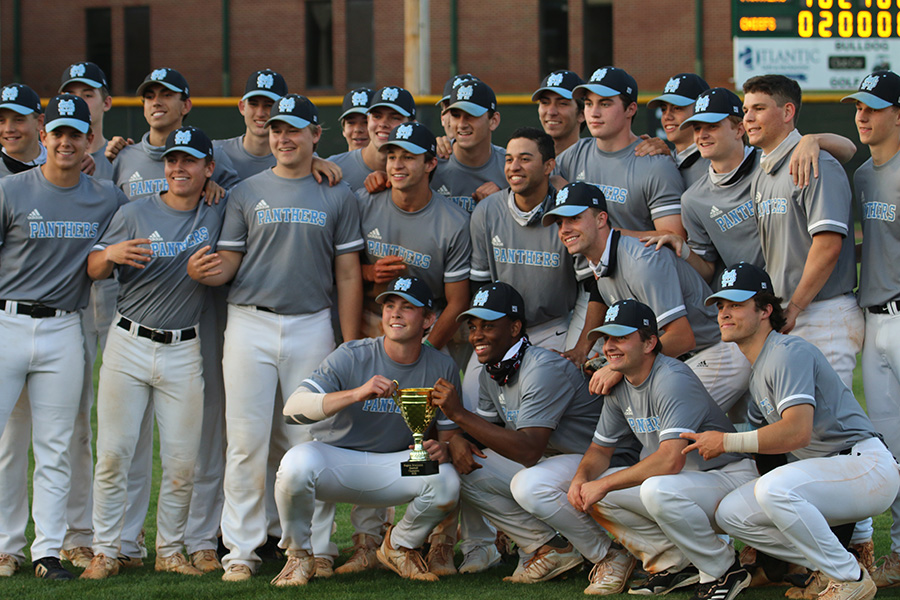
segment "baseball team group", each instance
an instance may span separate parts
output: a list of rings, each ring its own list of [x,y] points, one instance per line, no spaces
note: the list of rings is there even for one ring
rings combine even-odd
[[[149,130],[138,142],[104,135],[103,118],[112,105],[105,73],[90,61],[66,67],[58,93],[44,107],[34,90],[18,82],[0,88],[0,573],[9,578],[25,563],[29,446],[34,453],[31,562],[37,578],[74,579],[69,563],[86,579],[103,579],[141,565],[147,556],[143,528],[150,501],[154,422],[159,434],[160,475],[154,569],[196,576],[221,569],[230,583],[252,579],[264,558],[285,561],[274,586],[304,586],[312,580],[383,567],[413,581],[488,571],[509,554],[519,561],[506,582],[533,585],[586,567],[589,594],[657,595],[691,589],[696,600],[731,600],[748,586],[780,584],[793,599],[870,600],[878,588],[900,585],[900,391],[900,261],[890,255],[900,244],[900,75],[873,71],[844,102],[854,105],[859,140],[872,155],[855,173],[853,194],[843,165],[857,152],[856,142],[834,134],[801,135],[796,128],[803,93],[795,80],[779,75],[756,76],[743,83],[743,98],[692,73],[676,74],[646,109],[658,111],[666,140],[633,133],[639,87],[625,69],[600,67],[586,80],[566,69],[547,74],[533,95],[542,128],[519,127],[502,148],[491,137],[502,119],[493,89],[472,74],[453,76],[442,90],[440,136],[416,120],[416,100],[401,86],[349,91],[339,123],[349,150],[326,159],[315,152],[324,130],[316,106],[270,68],[251,73],[238,107],[247,131],[232,139],[214,140],[185,121],[192,107],[188,82],[176,69],[155,68],[137,89]],[[412,432],[394,398],[400,388],[427,388],[437,415],[423,443],[434,468],[408,473]],[[336,503],[351,504],[353,551],[343,562],[333,539]],[[891,553],[875,562],[872,517],[892,509]],[[95,458],[92,452],[93,371],[101,349]],[[867,409],[853,396],[852,379],[859,351]]]

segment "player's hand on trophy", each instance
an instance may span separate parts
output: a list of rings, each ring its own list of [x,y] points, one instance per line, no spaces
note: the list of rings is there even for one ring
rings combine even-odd
[[[354,390],[355,394],[355,401],[360,402],[376,398],[387,398],[391,397],[398,387],[395,384],[392,380],[380,375],[375,375],[365,383]]]
[[[453,420],[464,409],[457,390],[454,385],[441,377],[434,385],[434,390],[432,394],[432,404],[443,412],[446,418]]]

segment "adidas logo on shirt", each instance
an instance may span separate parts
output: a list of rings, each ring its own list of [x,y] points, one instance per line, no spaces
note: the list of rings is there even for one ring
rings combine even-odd
[[[32,210],[27,217],[28,220],[42,220],[43,218],[42,216],[37,209]]]
[[[255,210],[259,211],[260,210],[265,210],[270,208],[268,204],[266,203],[264,199],[261,199],[258,203],[255,208]]]
[[[495,235],[492,240],[492,245],[495,246],[502,246],[504,245],[499,236]]]
[[[164,241],[162,237],[159,233],[158,231],[154,231],[149,237],[148,239],[152,242],[160,242]]]
[[[447,189],[446,185],[442,185],[438,191],[438,193],[443,195],[446,196],[450,196],[450,192],[449,189]]]
[[[576,179],[579,181],[584,181],[586,177],[584,169],[577,174]]]
[[[139,173],[139,172],[135,171],[130,177],[128,181],[131,182],[137,182],[142,181],[142,177]]]
[[[714,219],[718,217],[723,214],[723,211],[718,208],[714,205],[711,209],[709,214],[710,218]]]
[[[373,239],[380,240],[383,238],[382,237],[377,227],[368,233],[367,237]]]
[[[631,408],[630,406],[625,409],[623,414],[626,416],[633,416],[633,413]]]
[[[697,363],[695,368],[699,368],[708,367],[708,365],[706,361],[704,360],[702,360]]]

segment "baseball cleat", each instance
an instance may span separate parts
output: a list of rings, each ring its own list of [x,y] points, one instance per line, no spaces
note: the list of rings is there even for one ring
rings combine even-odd
[[[279,587],[301,586],[306,585],[316,572],[316,561],[313,555],[309,552],[305,550],[287,550],[287,562],[278,576],[271,580],[272,584]]]
[[[216,570],[220,570],[223,568],[215,550],[211,549],[205,549],[203,550],[199,550],[191,554],[190,557],[191,564],[196,568],[203,573],[211,572]]]
[[[138,568],[143,567],[143,561],[141,557],[132,557],[123,555],[119,555],[117,558],[119,565],[120,569]]]
[[[875,560],[874,553],[874,543],[872,539],[862,542],[849,545],[848,550],[853,553],[862,568],[871,572],[874,567]]]
[[[816,600],[819,594],[825,590],[829,582],[829,578],[819,571],[815,571],[809,577],[805,586],[801,587],[796,585],[789,588],[785,593],[785,597],[795,600]]]
[[[314,577],[319,578],[331,578],[334,574],[333,565],[333,561],[330,557],[322,556],[315,556],[315,568]]]
[[[165,557],[157,555],[155,563],[155,570],[158,572],[167,572],[176,573],[193,576],[200,576],[204,573],[193,566],[181,552],[177,552]]]
[[[452,539],[444,535],[435,535],[432,539],[430,547],[425,560],[429,571],[438,576],[454,575],[458,573],[454,563],[454,544]]]
[[[861,568],[861,577],[859,581],[836,581],[832,580],[827,587],[818,597],[821,600],[870,600],[875,597],[877,590],[876,586],[867,570]]]
[[[86,568],[90,565],[94,555],[92,548],[84,546],[61,550],[61,559],[69,562],[76,567],[81,568]]]
[[[381,542],[373,536],[362,533],[356,533],[352,535],[354,543],[354,551],[351,557],[342,565],[333,571],[337,574],[343,574],[354,573],[376,568],[380,566],[376,557],[376,551]]]
[[[894,552],[881,558],[879,563],[870,572],[872,578],[877,587],[881,588],[886,587],[894,587],[900,584],[900,554]]]
[[[438,576],[429,572],[426,564],[417,550],[403,547],[393,547],[390,540],[393,526],[386,533],[383,542],[376,552],[376,557],[382,564],[402,577],[408,579],[433,582],[438,580]]]
[[[118,574],[120,567],[119,560],[109,557],[101,553],[94,555],[88,567],[82,573],[80,578],[85,579],[100,580]]]
[[[18,561],[11,555],[4,553],[0,553],[0,577],[10,577],[18,570],[19,566]]]
[[[566,548],[556,548],[546,544],[542,546],[511,575],[502,579],[507,582],[531,584],[549,580],[581,566],[583,562],[583,556],[568,542]]]
[[[502,559],[502,556],[495,545],[488,545],[484,546],[477,546],[465,553],[462,563],[458,569],[458,573],[465,574],[480,573],[500,563]]]
[[[744,567],[740,565],[739,561],[735,561],[726,573],[719,579],[709,582],[699,584],[694,595],[691,600],[731,600],[744,589],[750,586],[751,575]]]
[[[226,568],[222,577],[222,581],[235,582],[247,581],[252,577],[253,573],[249,566],[241,563],[232,563]]]
[[[54,580],[70,580],[75,579],[75,575],[63,567],[60,562],[59,558],[51,556],[38,559],[32,563],[35,570],[35,576],[43,579]]]
[[[664,571],[657,573],[650,574],[647,578],[637,583],[632,584],[628,589],[628,593],[634,595],[664,595],[674,590],[694,585],[698,583],[700,579],[698,570],[694,567],[690,565],[680,571]]]
[[[594,565],[589,575],[589,586],[584,590],[584,594],[595,595],[605,595],[618,594],[623,592],[627,584],[637,562],[636,558],[623,548],[612,547],[601,561]]]

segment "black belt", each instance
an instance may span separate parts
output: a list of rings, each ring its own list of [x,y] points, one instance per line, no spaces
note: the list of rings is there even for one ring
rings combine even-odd
[[[155,342],[165,344],[170,344],[176,341],[188,341],[197,337],[196,327],[189,328],[178,331],[171,331],[151,329],[137,324],[123,316],[117,323],[118,327],[130,332],[133,325],[137,325],[137,336],[149,339]],[[180,339],[175,341],[176,333],[180,333]]]
[[[255,306],[255,308],[259,311],[261,311],[269,313],[278,314],[272,309],[267,307],[261,306]]]
[[[74,311],[67,311],[51,307],[38,303],[26,303],[15,301],[0,300],[0,310],[6,310],[8,304],[15,303],[15,314],[26,315],[35,318],[46,318],[60,316],[64,314],[69,314]]]
[[[876,314],[900,314],[900,301],[892,301],[884,305],[876,306],[871,306],[866,309],[869,313]]]

